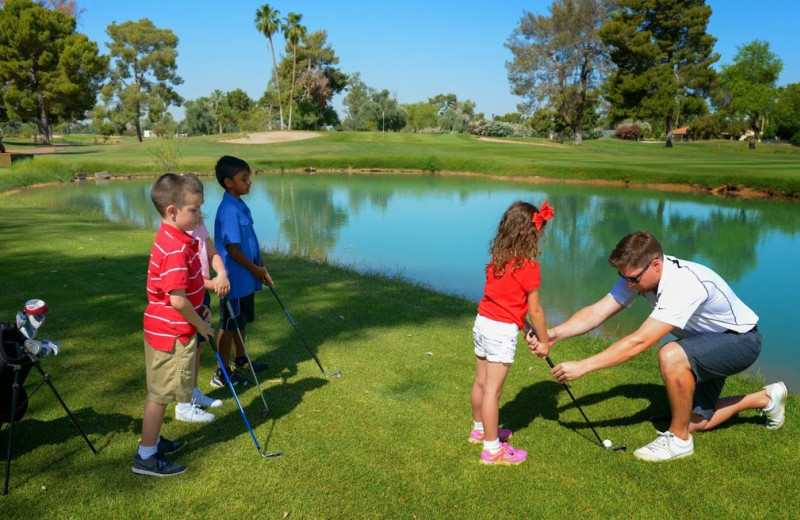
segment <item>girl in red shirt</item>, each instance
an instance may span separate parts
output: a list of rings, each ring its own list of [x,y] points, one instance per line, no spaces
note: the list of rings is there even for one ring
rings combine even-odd
[[[476,376],[471,392],[474,426],[468,441],[483,444],[480,463],[508,465],[521,463],[527,456],[527,452],[516,449],[506,442],[513,434],[510,430],[498,427],[499,401],[505,379],[514,357],[519,330],[523,328],[529,336],[535,334],[539,341],[535,354],[542,358],[547,356],[550,348],[544,312],[539,301],[540,268],[536,258],[540,253],[539,244],[546,222],[555,215],[546,200],[540,209],[529,203],[519,201],[513,203],[504,213],[490,247],[491,260],[486,269],[486,282],[473,329],[474,349],[476,357]],[[533,328],[526,324],[526,313]]]

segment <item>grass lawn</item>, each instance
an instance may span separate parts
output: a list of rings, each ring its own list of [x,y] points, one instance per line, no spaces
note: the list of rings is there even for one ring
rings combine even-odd
[[[211,172],[218,157],[227,153],[245,158],[257,171],[279,172],[289,170],[409,170],[427,172],[472,172],[505,177],[532,178],[540,177],[570,180],[601,180],[640,184],[667,184],[711,190],[722,187],[751,189],[766,193],[794,197],[800,196],[800,148],[783,145],[759,144],[756,150],[747,150],[747,143],[735,141],[679,143],[671,150],[658,143],[625,142],[618,140],[590,140],[579,146],[554,143],[541,139],[518,139],[507,142],[482,141],[471,135],[431,135],[366,132],[355,133],[331,132],[314,139],[265,145],[232,144],[219,142],[219,135],[174,140],[180,156],[178,169],[184,171]],[[133,138],[122,138],[119,144],[95,144],[88,136],[67,136],[72,145],[47,156],[37,156],[33,161],[18,161],[11,167],[0,167],[0,191],[40,182],[71,179],[76,172],[108,171],[112,176],[162,172],[152,153],[164,144],[162,139],[149,139],[140,144]],[[7,138],[8,150],[31,150],[30,142]]]
[[[54,384],[98,450],[92,454],[46,386],[34,393],[24,419],[16,425],[9,496],[0,497],[0,519],[216,518],[377,519],[567,518],[626,519],[677,518],[795,518],[800,505],[798,397],[789,397],[786,426],[769,432],[755,412],[745,413],[718,430],[695,436],[696,455],[666,464],[639,463],[631,453],[657,435],[649,417],[669,410],[652,351],[619,367],[584,377],[570,387],[602,436],[630,448],[626,453],[609,453],[599,446],[567,394],[551,379],[546,363],[519,350],[501,400],[501,424],[515,431],[514,445],[529,452],[529,459],[516,468],[480,466],[480,448],[466,442],[471,426],[469,392],[474,372],[471,333],[475,304],[396,280],[358,274],[327,265],[271,255],[265,258],[280,295],[327,370],[342,370],[342,378],[325,379],[268,291],[256,296],[257,320],[247,332],[252,358],[271,363],[260,379],[272,413],[261,418],[262,403],[254,386],[239,393],[261,446],[285,452],[279,459],[261,459],[227,390],[208,387],[215,360],[208,350],[201,360],[200,387],[225,401],[215,422],[204,426],[176,422],[170,405],[163,434],[186,442],[174,458],[189,467],[184,475],[162,480],[134,475],[129,469],[140,435],[145,383],[141,326],[146,267],[153,231],[108,223],[96,214],[23,206],[11,195],[0,195],[0,256],[4,285],[0,298],[3,320],[10,320],[28,298],[44,298],[50,310],[39,335],[61,341],[62,353],[42,361]],[[241,155],[264,168],[278,154],[296,166],[304,159],[277,147],[221,148],[190,161],[207,169],[222,151]],[[601,339],[579,338],[556,345],[551,356],[557,361],[582,357],[606,345]],[[335,133],[310,143],[284,146],[321,158],[323,147],[344,147]],[[764,383],[737,376],[727,383],[725,395],[755,391]],[[481,149],[486,153],[506,147],[520,151],[503,160],[509,170],[535,147],[494,144]],[[594,143],[605,155],[623,157],[637,145]],[[132,166],[116,157],[107,161],[125,168],[145,168],[147,160],[131,151]],[[705,156],[714,151],[679,145],[678,154]],[[42,379],[34,371],[25,382],[29,393]],[[8,426],[0,430],[0,446],[5,454]],[[758,152],[765,162],[786,156]],[[380,135],[363,148],[378,149]],[[409,150],[413,136],[398,136]],[[446,136],[457,148],[461,136]],[[420,137],[420,149],[432,137]],[[6,187],[10,173],[0,173]]]

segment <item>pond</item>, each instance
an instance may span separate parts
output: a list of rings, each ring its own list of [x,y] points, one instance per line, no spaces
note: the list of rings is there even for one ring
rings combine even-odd
[[[556,213],[543,243],[541,299],[549,321],[553,324],[604,295],[618,278],[605,259],[622,235],[641,228],[655,233],[668,254],[706,264],[723,276],[740,296],[760,317],[759,327],[764,339],[762,354],[753,369],[769,381],[781,379],[794,391],[800,391],[800,357],[792,324],[797,312],[796,294],[800,294],[800,280],[796,268],[800,252],[800,212],[796,202],[724,199],[705,195],[569,184],[544,184],[433,175],[324,175],[271,175],[255,177],[251,191],[245,200],[253,212],[259,241],[264,249],[284,251],[355,268],[359,271],[400,276],[477,302],[481,296],[488,246],[504,209],[515,200],[526,200],[538,205],[548,198]],[[109,219],[157,228],[159,219],[148,196],[152,180],[141,181],[83,182],[31,190],[23,196],[53,198],[102,211]],[[642,298],[630,310],[618,314],[597,332],[616,338],[633,330],[650,311]],[[203,178],[206,189],[204,212],[212,234],[214,213],[223,193],[214,178]],[[282,273],[270,273],[278,282]]]

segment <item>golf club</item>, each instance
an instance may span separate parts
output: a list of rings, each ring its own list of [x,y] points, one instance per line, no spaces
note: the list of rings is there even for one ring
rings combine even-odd
[[[273,284],[266,284],[282,308],[289,321],[296,331],[304,346],[311,355],[325,377],[341,377],[341,371],[339,370],[329,373],[326,372],[317,356],[309,346],[296,324],[286,307],[274,289]]]
[[[576,399],[567,385],[564,382],[562,385],[567,392],[594,434],[602,446],[609,451],[626,451],[626,445],[622,445],[613,447],[611,441],[607,439],[603,441],[588,418],[581,408]],[[545,359],[551,368],[551,369],[555,367],[548,355]]]
[[[251,373],[255,381],[264,406],[264,409],[261,415],[266,415],[269,413],[269,409],[261,388],[245,343],[244,338],[239,327],[237,319],[236,320],[230,300],[225,299],[226,306],[231,319],[234,323],[242,346],[248,361]]]
[[[282,455],[282,451],[278,451],[270,453],[265,453],[258,442],[253,430],[242,407],[232,383],[229,378],[227,369],[223,369],[222,372],[225,379],[237,405],[247,428],[258,451],[262,458],[274,458]],[[213,336],[209,336],[208,339],[211,347],[215,354],[220,367],[224,367],[221,358],[217,349],[216,341]]]

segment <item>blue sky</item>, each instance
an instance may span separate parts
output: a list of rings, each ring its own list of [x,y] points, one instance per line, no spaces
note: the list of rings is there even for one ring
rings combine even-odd
[[[504,45],[525,11],[547,15],[551,0],[498,0],[491,2],[472,0],[370,0],[275,0],[268,3],[284,17],[291,11],[304,15],[301,23],[311,31],[324,29],[345,73],[359,72],[363,81],[372,88],[390,90],[402,104],[423,101],[440,93],[455,93],[460,100],[471,99],[486,116],[516,111],[520,98],[511,94],[505,64],[511,57]],[[171,28],[179,38],[178,73],[185,81],[177,90],[187,100],[207,95],[216,88],[226,91],[241,88],[256,100],[263,93],[272,67],[266,39],[254,27],[255,11],[265,2],[261,0],[135,0],[78,0],[78,5],[86,9],[79,19],[78,30],[99,44],[102,53],[107,53],[105,28],[111,23],[150,18],[158,28]],[[800,83],[800,55],[797,22],[800,18],[800,3],[795,0],[768,0],[756,3],[743,0],[709,0],[712,11],[708,32],[718,39],[715,49],[721,56],[718,65],[731,63],[738,47],[757,39],[768,41],[773,52],[783,60],[784,68],[778,84]],[[276,53],[284,54],[284,39],[279,34],[276,39]],[[334,103],[342,117],[341,96]]]

